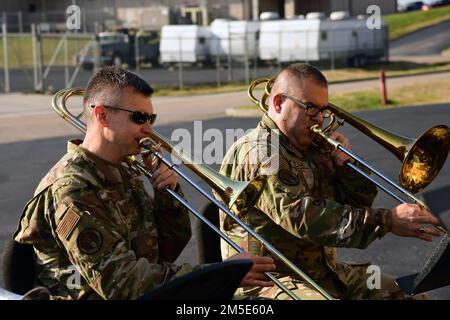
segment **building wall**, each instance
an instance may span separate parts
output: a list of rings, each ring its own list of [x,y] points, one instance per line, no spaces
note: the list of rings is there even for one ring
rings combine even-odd
[[[315,11],[319,11],[324,12],[328,15],[334,11],[347,11],[354,15],[362,14],[366,14],[367,7],[371,5],[379,5],[382,14],[396,13],[397,4],[397,0],[319,0],[309,1],[299,0],[295,0],[295,14],[305,14],[309,12]],[[290,2],[288,6],[293,6]]]
[[[330,12],[335,11],[346,11],[351,12],[352,10],[351,5],[352,7],[352,0],[331,0],[330,3]]]
[[[322,11],[328,15],[333,11],[345,10],[354,15],[365,13],[369,5],[375,4],[380,6],[382,14],[396,12],[397,0],[1,0],[3,11],[8,12],[7,16],[8,26],[12,26],[11,32],[17,31],[20,19],[25,31],[30,28],[30,23],[45,23],[58,24],[63,28],[66,16],[65,11],[70,4],[75,3],[81,7],[82,25],[84,31],[94,31],[94,24],[107,24],[116,19],[120,8],[138,8],[154,7],[170,7],[170,19],[162,19],[154,16],[150,17],[159,24],[171,23],[187,23],[180,16],[180,7],[197,7],[206,6],[208,13],[208,23],[217,18],[229,18],[241,20],[251,20],[253,16],[252,3],[258,2],[259,13],[266,11],[276,11],[283,17],[290,18],[297,15],[315,11]],[[21,11],[21,17],[16,13]]]
[[[303,14],[305,15],[310,12],[318,12],[316,11],[329,13],[331,8],[331,0],[316,0],[310,1],[296,0],[295,11],[295,15]]]
[[[381,14],[386,14],[395,13],[397,9],[397,1],[395,0],[354,0],[352,1],[353,13],[355,15],[362,14],[366,14],[367,8],[368,6],[373,5],[377,5],[379,6],[381,10]]]
[[[293,18],[296,14],[296,1],[294,0],[285,0],[285,6],[284,4],[285,14],[285,18],[290,19],[288,18]]]
[[[251,16],[251,6],[246,3],[242,3],[242,1],[232,1],[229,5],[228,17],[233,19],[242,20],[248,19],[249,18],[246,18]]]

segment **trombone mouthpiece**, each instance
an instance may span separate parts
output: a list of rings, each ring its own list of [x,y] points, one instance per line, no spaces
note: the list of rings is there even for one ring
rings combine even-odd
[[[146,138],[142,138],[139,143],[142,148],[149,149],[153,146],[153,143],[149,137],[144,137]]]
[[[139,143],[141,147],[142,148],[148,150],[149,153],[153,153],[161,151],[161,144],[155,141],[149,137],[144,137],[146,138],[141,139]]]
[[[311,126],[310,129],[311,130],[315,133],[319,133],[321,130],[321,129],[318,124],[315,124]]]

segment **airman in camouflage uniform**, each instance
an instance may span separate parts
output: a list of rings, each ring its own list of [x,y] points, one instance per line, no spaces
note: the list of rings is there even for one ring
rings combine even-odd
[[[84,99],[84,114],[87,119],[87,131],[84,141],[73,141],[68,143],[68,152],[41,181],[33,197],[26,206],[14,237],[15,241],[34,245],[37,261],[37,283],[50,289],[53,298],[76,299],[135,299],[150,289],[194,269],[188,264],[177,265],[173,263],[192,236],[187,209],[173,199],[164,189],[169,188],[183,197],[176,173],[163,164],[158,166],[143,154],[144,163],[153,175],[150,180],[154,190],[154,200],[147,194],[138,175],[123,164],[127,156],[138,154],[141,150],[139,141],[151,133],[151,126],[156,118],[150,97],[153,90],[145,81],[136,75],[120,68],[106,67],[94,75],[87,86]],[[258,257],[246,253],[233,256],[232,259],[251,259],[254,265],[241,281],[241,285],[257,285],[266,286],[271,283],[263,279],[263,272],[275,270],[274,260],[269,257]]]
[[[179,254],[190,238],[191,232],[188,213],[165,192],[156,190],[154,201],[147,193],[139,176],[131,172],[125,166],[109,163],[79,146],[81,141],[68,142],[68,152],[50,171],[41,181],[33,198],[26,206],[15,239],[20,242],[33,244],[36,250],[38,266],[38,282],[50,289],[53,295],[64,298],[83,299],[128,299],[137,297],[149,289],[168,280],[174,275],[192,271],[188,264],[178,266],[161,261],[160,250],[167,246],[176,247]],[[75,272],[79,272],[81,282],[77,284]],[[182,190],[178,184],[177,191],[182,196]]]
[[[391,209],[370,208],[377,192],[373,184],[343,164],[349,160],[345,155],[333,152],[313,142],[308,129],[311,124],[322,124],[324,108],[327,104],[326,81],[318,70],[306,64],[295,64],[282,71],[273,86],[269,104],[269,114],[264,115],[258,127],[234,143],[225,156],[220,173],[233,179],[248,181],[262,174],[268,178],[267,184],[255,207],[240,218],[282,253],[334,297],[344,299],[400,298],[406,295],[385,275],[381,278],[381,290],[370,290],[366,284],[368,264],[354,265],[337,263],[335,247],[365,248],[374,240],[382,237],[390,230],[400,235],[415,236],[428,241],[422,234],[414,233],[421,224],[398,218]],[[221,228],[246,251],[260,255],[271,254],[260,243],[223,213],[221,213]],[[323,299],[320,293],[289,269],[280,261],[276,261],[278,277],[302,299]],[[252,287],[239,290],[240,294],[270,298],[285,299],[290,298],[277,287],[269,288]],[[414,205],[411,216],[426,215],[431,223],[438,223],[437,219]],[[222,240],[222,257],[227,258],[235,251]],[[337,132],[334,137],[349,149],[348,140]],[[298,105],[284,96],[302,96]],[[438,235],[434,231],[427,229],[427,235]],[[408,225],[401,229],[398,225],[400,221]],[[315,93],[310,96],[305,91]],[[309,113],[315,108],[315,113]]]

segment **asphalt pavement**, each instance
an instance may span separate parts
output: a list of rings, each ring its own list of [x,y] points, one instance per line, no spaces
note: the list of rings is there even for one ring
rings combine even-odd
[[[0,144],[0,248],[15,229],[23,207],[32,195],[35,188],[42,177],[65,152],[67,139],[80,136],[79,135],[66,136]],[[411,238],[402,238],[388,234],[384,239],[374,241],[367,250],[349,249],[338,249],[340,260],[359,262],[370,260],[381,268],[381,272],[387,272],[394,276],[402,276],[420,271],[438,242],[427,243]],[[437,124],[445,124],[450,126],[450,104],[442,104],[422,107],[411,107],[359,113],[361,117],[394,132],[414,138],[426,129]],[[371,140],[347,125],[341,130],[352,142],[354,151],[376,166],[390,177],[396,178],[400,163],[393,155]],[[222,133],[227,129],[247,129],[255,126],[259,118],[225,118],[221,117],[202,121],[203,134],[207,129],[219,129]],[[161,125],[154,128],[166,137],[171,138],[176,129],[186,128],[192,134],[194,126],[193,121]],[[197,258],[196,240],[194,236],[177,261],[196,264]],[[428,188],[430,190],[447,184],[450,179],[450,165],[448,160],[440,174]],[[201,209],[207,202],[183,182],[182,184],[187,198],[196,208]],[[380,191],[374,206],[392,207],[397,203]],[[437,299],[450,299],[450,288],[443,288],[430,292],[430,297]],[[194,144],[194,152],[201,153],[209,143],[205,141],[201,144]],[[193,224],[197,223],[196,218],[190,217]],[[206,188],[203,182],[193,178]],[[15,123],[19,120],[14,118]]]
[[[0,94],[0,143],[8,143],[65,136],[79,133],[71,125],[61,120],[50,107],[51,95],[12,93],[10,94]],[[226,110],[232,107],[246,106],[252,104],[243,90],[235,92],[176,97],[170,96],[160,97],[156,95],[152,98],[155,111],[158,115],[157,125],[165,125],[182,121],[192,121],[200,119],[211,119],[225,116]],[[450,72],[430,74],[387,79],[388,94],[390,88],[414,84],[418,86],[424,83],[450,77]],[[329,88],[330,94],[339,94],[364,90],[378,89],[380,85],[379,80],[361,80],[359,81],[331,84]],[[81,97],[71,97],[68,102],[69,109],[76,114],[81,111]],[[260,111],[255,109],[257,117]],[[261,94],[256,92],[257,97]]]

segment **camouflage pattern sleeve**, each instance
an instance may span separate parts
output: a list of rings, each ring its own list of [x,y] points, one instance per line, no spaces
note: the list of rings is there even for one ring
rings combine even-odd
[[[333,247],[345,247],[366,248],[375,238],[383,236],[389,229],[389,209],[374,209],[368,208],[374,197],[373,193],[367,196],[363,195],[358,196],[358,190],[352,203],[359,205],[342,204],[329,198],[313,197],[302,182],[296,179],[285,166],[285,162],[281,159],[280,168],[277,174],[268,175],[267,184],[256,206],[260,210],[265,213],[276,223],[295,236],[321,245]],[[245,165],[251,162],[252,154],[255,149],[249,150],[245,157],[239,156],[245,161],[234,161],[242,164],[237,167],[227,168],[233,172],[232,178],[246,180],[252,179],[256,175],[268,172],[264,163],[257,166]],[[348,188],[353,188],[357,190],[359,184],[350,184]],[[341,185],[342,192],[350,192]]]
[[[54,216],[47,217],[60,247],[66,252],[70,261],[90,287],[101,297],[105,299],[135,299],[150,289],[166,281],[176,275],[180,275],[192,270],[191,266],[187,265],[176,266],[169,263],[156,264],[143,257],[137,257],[135,251],[131,250],[129,228],[122,218],[118,219],[114,214],[107,209],[94,192],[73,184],[69,184],[54,190],[55,203],[58,203]]]
[[[345,165],[341,167],[336,167],[336,202],[342,203],[357,207],[371,207],[374,200],[377,194],[377,189],[374,184],[351,168]],[[364,170],[363,166],[357,165],[360,169]],[[367,173],[371,173],[366,171],[365,171]]]
[[[158,243],[160,250],[160,261],[166,261],[173,262],[185,247],[191,237],[191,227],[188,210],[167,192],[155,190],[155,207],[154,212],[156,223],[158,230]],[[181,187],[178,183],[175,192],[184,198],[184,195]]]

